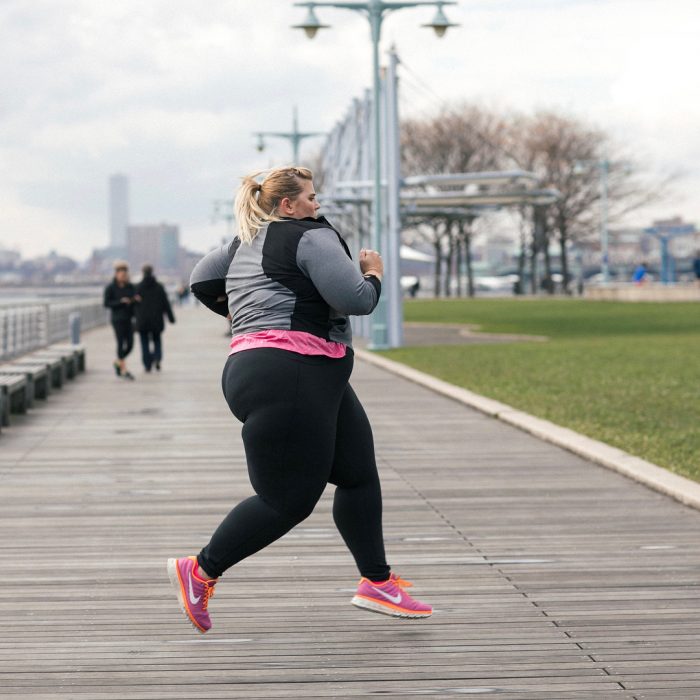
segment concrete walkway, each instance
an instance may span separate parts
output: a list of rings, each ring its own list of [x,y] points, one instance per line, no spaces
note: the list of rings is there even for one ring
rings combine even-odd
[[[437,611],[429,621],[396,620],[360,611],[348,605],[358,575],[332,524],[329,493],[309,520],[271,547],[226,573],[210,606],[215,628],[202,638],[183,620],[165,574],[165,557],[195,553],[233,503],[250,493],[238,424],[225,406],[218,383],[227,348],[223,322],[204,310],[184,310],[166,334],[164,370],[128,383],[113,376],[111,328],[86,333],[89,371],[0,435],[0,612],[4,632],[0,645],[0,696],[22,698],[148,699],[493,695],[501,700],[592,698],[700,698],[700,514],[638,484],[375,367],[357,362],[353,381],[374,426],[385,497],[385,528],[390,562]]]

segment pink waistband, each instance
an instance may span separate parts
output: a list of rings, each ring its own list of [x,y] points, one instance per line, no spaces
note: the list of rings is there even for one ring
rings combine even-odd
[[[334,358],[344,357],[346,352],[346,344],[327,340],[306,332],[276,329],[271,329],[236,336],[231,339],[229,355],[248,349],[268,347],[282,349],[306,355],[323,355]]]

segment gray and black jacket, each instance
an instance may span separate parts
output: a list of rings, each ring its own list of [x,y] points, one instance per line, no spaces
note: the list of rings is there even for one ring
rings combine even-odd
[[[381,281],[372,275],[364,277],[353,262],[345,241],[324,217],[314,219],[284,219],[266,224],[259,232],[250,245],[242,244],[239,238],[209,253],[195,266],[190,279],[191,292],[206,306],[222,316],[231,315],[232,336],[271,329],[303,331],[325,339],[351,345],[352,335],[348,315],[367,315],[377,306],[381,291]]]

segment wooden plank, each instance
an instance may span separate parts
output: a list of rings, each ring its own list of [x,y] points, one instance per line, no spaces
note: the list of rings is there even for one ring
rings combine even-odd
[[[332,522],[330,487],[312,516],[290,534],[226,574],[211,604],[214,630],[198,637],[181,617],[163,569],[166,557],[196,552],[233,503],[251,493],[238,425],[220,396],[219,375],[227,351],[222,325],[203,310],[184,309],[166,335],[163,373],[138,374],[133,384],[116,378],[111,367],[113,339],[107,328],[85,334],[92,369],[37,411],[4,432],[0,444],[0,557],[10,563],[0,584],[0,614],[5,634],[0,642],[0,696],[43,698],[245,698],[493,694],[505,699],[696,697],[700,656],[700,515],[639,485],[370,366],[357,363],[352,381],[372,421],[383,487],[385,532],[390,561],[437,610],[432,619],[413,622],[367,614],[348,605],[358,574]]]

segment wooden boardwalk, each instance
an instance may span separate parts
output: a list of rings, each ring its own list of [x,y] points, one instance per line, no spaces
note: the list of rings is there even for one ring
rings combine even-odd
[[[227,348],[223,324],[203,310],[187,310],[166,334],[164,371],[128,383],[113,377],[111,329],[87,333],[88,371],[0,435],[0,620],[0,696],[22,698],[130,699],[423,696],[484,695],[504,699],[637,698],[700,698],[700,514],[626,479],[378,369],[358,362],[353,382],[373,421],[385,497],[385,525],[390,562],[437,611],[426,621],[396,620],[358,610],[348,604],[358,575],[333,526],[327,493],[312,517],[282,540],[228,572],[211,603],[214,630],[202,638],[182,618],[165,572],[165,557],[195,553],[231,505],[249,492],[238,424],[225,407],[218,383]]]

